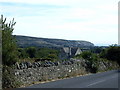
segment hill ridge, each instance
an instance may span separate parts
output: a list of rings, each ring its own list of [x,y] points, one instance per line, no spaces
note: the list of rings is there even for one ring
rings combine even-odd
[[[59,39],[47,38],[37,37],[27,36],[19,35],[15,35],[17,42],[17,43],[19,46],[20,47],[27,47],[31,46],[40,47],[57,47],[55,48],[64,47],[83,47],[81,48],[86,47],[93,47],[94,45],[94,44],[88,41],[80,40],[73,40]]]

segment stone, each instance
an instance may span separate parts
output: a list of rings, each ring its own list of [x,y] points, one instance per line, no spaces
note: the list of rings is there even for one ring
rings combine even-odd
[[[35,62],[32,64],[33,68],[37,68],[38,67],[37,62]]]
[[[19,72],[15,72],[15,75],[19,75]]]
[[[41,65],[41,63],[39,62],[37,62],[37,66],[40,67]]]
[[[72,60],[70,60],[71,64],[74,64],[74,61]]]
[[[20,70],[20,66],[18,62],[15,63],[15,64],[18,70],[19,68]]]
[[[32,68],[32,64],[29,62],[25,62],[25,63],[27,66],[27,68]]]
[[[70,73],[72,70],[69,70]]]
[[[61,69],[56,69],[59,71]]]
[[[24,69],[27,69],[28,68],[25,62],[24,64]]]
[[[60,65],[60,63],[58,62],[54,62],[55,67],[56,66]]]
[[[25,67],[24,68],[24,63],[22,62],[18,65],[20,65],[20,69],[24,69]]]

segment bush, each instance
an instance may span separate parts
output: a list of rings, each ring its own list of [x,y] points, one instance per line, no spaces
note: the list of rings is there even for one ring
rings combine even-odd
[[[22,58],[28,58],[29,56],[27,52],[26,54],[26,49],[22,48],[18,48],[19,55],[19,59],[20,58],[24,59]]]
[[[99,58],[97,54],[92,53],[89,51],[84,51],[86,52],[82,52],[81,54],[76,56],[76,58],[82,58],[86,60],[86,62],[85,62],[87,66],[86,67],[87,71],[89,71],[93,73],[96,73],[98,70],[98,65],[97,67],[98,59]]]
[[[82,53],[81,52],[80,56],[85,59],[90,60],[92,57],[92,53],[88,51],[86,51]]]
[[[29,56],[31,58],[35,58],[36,57],[37,49],[34,47],[30,47],[28,48],[27,48],[26,52]]]
[[[120,64],[120,46],[110,46],[110,47],[102,51],[100,55],[101,58],[105,58],[109,60],[118,62],[119,66]]]
[[[5,66],[3,67],[2,78],[2,88],[16,88],[22,85],[22,83],[16,79],[13,73],[11,72],[13,72],[13,68],[11,67]]]

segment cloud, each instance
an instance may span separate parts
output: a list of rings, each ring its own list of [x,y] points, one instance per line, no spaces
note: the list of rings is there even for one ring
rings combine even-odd
[[[53,4],[56,5],[64,5],[74,3],[73,0],[3,0],[5,1],[1,0],[0,1],[1,2],[11,2],[18,3],[22,3],[35,4],[50,4],[48,5],[52,4],[53,6]],[[75,0],[78,1],[80,0]]]
[[[0,0],[0,2],[11,2],[18,3],[33,4],[49,4],[50,6],[50,4],[54,5],[52,4],[57,5],[69,5],[76,6],[80,6],[87,7],[85,6],[89,7],[90,5],[90,7],[93,6],[93,7],[96,6],[100,5],[104,5],[109,4],[107,5],[111,4],[115,4],[119,2],[119,0],[98,0],[100,1],[96,0]]]
[[[68,39],[75,40],[87,40],[92,42],[96,44],[100,43],[105,44],[109,44],[116,43],[117,41],[117,28],[118,24],[117,9],[117,1],[119,0],[28,0],[0,0],[0,9],[1,7],[0,12],[2,12],[8,19],[14,17],[17,24],[16,23],[14,34],[18,34],[25,35],[41,37],[56,38]]]
[[[53,5],[45,4],[31,4],[27,3],[26,5],[26,3],[22,3],[10,2],[1,2],[0,4],[0,8],[3,8],[0,10],[1,12],[2,13],[8,16],[39,16],[37,15],[42,16],[53,12],[57,9],[68,8],[70,7],[64,6]]]

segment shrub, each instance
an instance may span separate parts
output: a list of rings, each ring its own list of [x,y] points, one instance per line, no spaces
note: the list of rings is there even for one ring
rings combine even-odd
[[[22,85],[22,83],[16,79],[13,73],[13,68],[11,67],[5,66],[3,67],[2,78],[2,88],[16,88]]]
[[[18,48],[19,55],[19,59],[20,58],[24,59],[22,58],[28,58],[29,56],[27,52],[26,54],[26,49],[22,48]]]
[[[98,70],[97,61],[98,63],[98,58],[99,58],[97,54],[92,53],[89,51],[84,51],[86,52],[82,52],[79,56],[78,54],[76,57],[83,58],[87,61],[85,62],[87,66],[86,67],[87,71],[89,71],[93,73],[96,73]]]
[[[92,53],[88,51],[86,51],[82,53],[81,54],[80,56],[85,59],[90,60],[92,57]]]
[[[105,58],[112,61],[117,61],[120,66],[120,46],[111,46],[108,48],[103,50],[100,55],[101,58]]]
[[[28,47],[26,51],[30,58],[35,58],[36,57],[37,49],[34,47],[29,47],[29,49]]]

